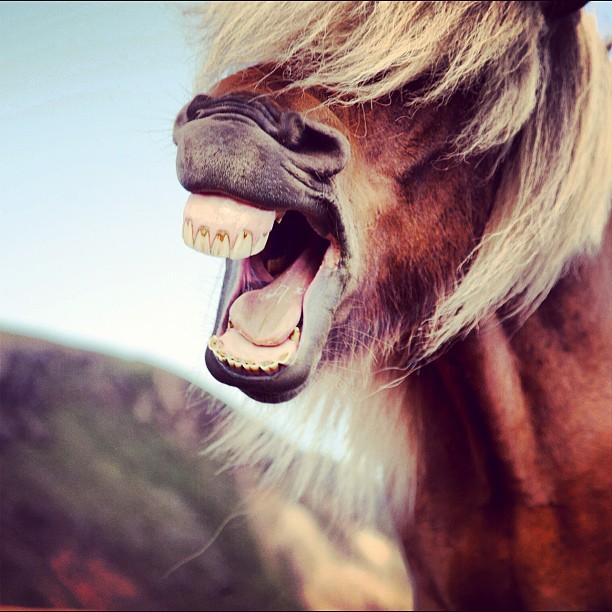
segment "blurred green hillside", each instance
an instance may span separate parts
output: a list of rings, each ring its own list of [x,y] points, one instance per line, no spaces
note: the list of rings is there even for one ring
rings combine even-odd
[[[201,454],[216,418],[213,398],[200,391],[190,395],[188,382],[150,366],[0,332],[0,606],[116,610],[385,610],[411,610],[412,593],[404,562],[392,534],[349,525],[331,527],[324,508],[288,502],[275,490],[261,491],[247,471],[232,474]]]
[[[281,583],[271,577],[261,562],[245,514],[245,505],[231,477],[217,464],[197,454],[208,432],[211,400],[203,399],[190,407],[186,399],[188,383],[165,372],[143,365],[8,334],[0,334],[0,605],[119,610],[253,610],[300,609]]]

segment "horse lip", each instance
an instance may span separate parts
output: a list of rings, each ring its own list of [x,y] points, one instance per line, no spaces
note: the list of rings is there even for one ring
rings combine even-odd
[[[332,269],[323,264],[311,284],[313,300],[305,301],[303,315],[303,328],[299,346],[294,362],[271,374],[246,374],[218,360],[210,349],[206,348],[205,361],[209,372],[221,383],[236,387],[254,400],[267,403],[280,403],[290,400],[302,391],[319,364],[333,321],[334,314],[341,301],[349,276],[346,260],[342,261]],[[226,305],[232,301],[232,296],[220,305],[216,327],[217,333],[225,326]]]
[[[298,370],[293,366],[284,369],[275,374],[254,376],[242,373],[218,361],[211,350],[206,348],[205,361],[210,373],[221,383],[236,387],[252,399],[265,403],[280,403],[292,399],[303,389],[307,382],[309,372],[302,368]]]
[[[304,122],[310,133],[315,131],[324,142],[335,142],[336,146],[329,155],[316,155],[307,147],[303,152],[279,139],[278,126],[270,114],[282,112],[269,101],[259,99],[256,106],[244,103],[248,97],[237,95],[214,100],[202,95],[203,100],[189,110],[198,97],[180,113],[175,124],[174,137],[177,147],[177,172],[179,181],[190,193],[217,193],[241,200],[264,210],[294,210],[304,215],[314,230],[325,239],[330,235],[342,243],[342,237],[335,229],[342,228],[333,177],[343,169],[350,155],[350,145],[342,134],[330,127],[306,118]],[[239,147],[223,146],[223,163],[220,162],[220,143],[242,143]],[[336,159],[326,171],[324,159]],[[267,168],[262,175],[261,168]]]

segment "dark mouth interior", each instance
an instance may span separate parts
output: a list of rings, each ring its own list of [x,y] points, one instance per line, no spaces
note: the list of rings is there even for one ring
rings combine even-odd
[[[275,224],[264,250],[260,253],[250,258],[250,266],[252,274],[248,274],[242,292],[260,288],[265,285],[284,271],[308,248],[313,249],[321,262],[330,243],[321,237],[313,230],[304,216],[296,211],[287,211],[284,215],[281,222]]]
[[[252,376],[271,375],[293,364],[301,341],[304,321],[303,300],[323,261],[330,242],[320,237],[312,228],[304,216],[294,211],[288,211],[274,224],[265,247],[260,253],[243,260],[240,285],[225,314],[223,328],[209,340],[209,347],[220,362],[225,362],[233,371]]]

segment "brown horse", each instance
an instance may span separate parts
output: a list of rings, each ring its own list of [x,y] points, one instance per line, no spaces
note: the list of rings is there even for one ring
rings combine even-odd
[[[338,520],[370,520],[380,509],[381,494],[395,517],[414,582],[416,606],[429,609],[600,609],[610,605],[610,509],[612,373],[612,231],[608,222],[612,190],[611,71],[605,48],[579,2],[212,2],[203,16],[208,52],[199,94],[181,110],[175,124],[179,180],[191,194],[185,208],[183,236],[189,247],[228,259],[216,324],[206,355],[207,368],[220,381],[263,403],[288,405],[262,407],[262,413],[301,422],[316,451],[305,453],[234,411],[226,414],[217,448],[229,453],[229,463],[265,464],[264,478],[286,474],[293,494],[333,500]],[[347,446],[333,467],[317,459],[331,427],[340,431]]]

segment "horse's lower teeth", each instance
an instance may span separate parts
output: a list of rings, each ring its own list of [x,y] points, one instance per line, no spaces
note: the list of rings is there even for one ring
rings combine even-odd
[[[227,353],[223,343],[216,335],[213,335],[208,342],[208,346],[218,360],[227,364],[236,369],[243,369],[252,372],[262,371],[265,373],[277,372],[280,367],[288,364],[292,356],[288,353],[284,353],[274,360],[266,360],[258,362],[237,357]],[[293,342],[298,343],[301,335],[300,329],[296,327],[290,337]]]
[[[236,369],[243,369],[252,372],[262,371],[266,373],[276,372],[279,369],[280,365],[285,365],[283,362],[287,356],[283,355],[280,362],[278,361],[254,362],[233,357],[225,354],[224,352],[214,348],[209,343],[209,346],[217,358],[221,361],[226,363]]]
[[[210,254],[214,256],[222,257],[226,258],[230,256],[231,250],[229,237],[227,233],[223,232],[218,232],[216,235],[210,248]]]

